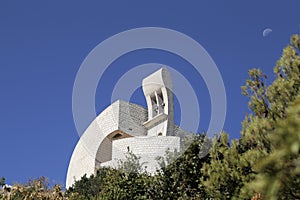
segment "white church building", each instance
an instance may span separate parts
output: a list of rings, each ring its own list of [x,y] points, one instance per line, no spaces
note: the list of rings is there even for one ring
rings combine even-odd
[[[132,153],[140,157],[140,161],[149,173],[154,173],[159,167],[156,157],[160,156],[164,157],[167,150],[172,152],[176,151],[180,151],[181,143],[180,135],[185,135],[184,131],[174,124],[174,101],[171,76],[166,68],[162,68],[142,80],[142,86],[147,104],[147,109],[139,105],[119,100],[113,103],[98,115],[86,130],[79,140],[74,150],[69,164],[66,181],[66,188],[69,188],[77,180],[79,180],[85,173],[88,177],[96,172],[99,167],[106,166],[117,167],[118,161],[124,159],[129,148]]]

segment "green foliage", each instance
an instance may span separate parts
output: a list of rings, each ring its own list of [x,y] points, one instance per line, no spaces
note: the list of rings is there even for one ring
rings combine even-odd
[[[158,175],[154,177],[156,182],[157,182],[154,186],[155,195],[155,199],[194,199],[205,198],[206,196],[203,186],[200,182],[200,178],[203,176],[202,169],[203,164],[209,162],[209,156],[202,156],[207,150],[210,146],[210,142],[205,135],[199,135],[194,138],[192,142],[183,154],[174,161],[164,168],[162,170]]]
[[[136,155],[128,148],[128,152],[125,155],[125,159],[119,160],[118,161],[118,167],[116,167],[124,173],[127,174],[134,173],[132,174],[142,173],[144,171],[142,167],[144,164],[145,163],[140,163],[140,157]]]
[[[7,189],[3,190],[0,194],[0,199],[7,200],[38,200],[42,199],[49,200],[63,200],[63,193],[60,185],[54,185],[54,187],[50,189],[49,188],[49,183],[48,179],[44,177],[40,177],[40,178],[29,180],[27,183],[23,184],[14,184],[9,190]]]
[[[264,161],[274,158],[281,159],[280,156],[276,157],[277,152],[273,154],[275,148],[273,136],[277,134],[276,130],[278,121],[283,120],[287,117],[287,109],[299,93],[300,79],[299,44],[299,35],[294,35],[291,39],[291,44],[284,49],[281,57],[274,68],[276,77],[272,84],[267,87],[267,76],[259,69],[255,69],[249,70],[249,78],[246,82],[246,86],[242,86],[242,93],[250,98],[248,105],[252,113],[246,116],[242,124],[241,137],[239,141],[234,141],[229,145],[227,134],[222,133],[220,137],[213,140],[213,147],[210,153],[210,162],[203,165],[203,169],[204,176],[200,179],[209,198],[220,199],[250,199],[255,196],[260,199],[266,188],[258,187],[253,186],[252,181],[258,177],[267,177],[263,168],[256,167],[260,164],[259,160]],[[298,184],[299,177],[294,176],[291,178],[286,178],[294,184]],[[271,167],[281,165],[276,169],[288,167],[280,164],[269,163]],[[272,177],[276,176],[275,170],[267,176]],[[295,139],[294,149],[300,145]],[[279,140],[284,143],[288,140],[283,137]],[[295,162],[288,159],[284,163]],[[288,188],[295,188],[291,183]],[[271,183],[273,191],[277,191],[278,188],[274,189]],[[293,193],[299,192],[298,187]],[[264,178],[260,178],[260,183],[262,183]],[[280,159],[273,162],[280,163]]]
[[[128,149],[126,156],[125,154],[126,160],[119,160],[117,169],[109,169],[103,181],[106,184],[103,184],[102,190],[100,193],[100,199],[108,199],[106,200],[113,199],[149,199],[149,195],[148,190],[150,182],[150,176],[142,168],[143,164],[140,163],[140,157],[135,155]]]
[[[255,167],[259,173],[256,177],[256,179],[251,186],[259,191],[268,199],[276,200],[277,199],[300,199],[300,155],[299,157],[300,149],[300,94],[294,103],[289,108],[287,112],[287,118],[277,122],[276,128],[270,137],[272,144],[272,151],[269,156],[259,161]]]
[[[83,199],[87,200],[92,199],[97,195],[99,194],[102,188],[103,180],[107,175],[106,174],[108,173],[109,169],[104,168],[100,168],[98,171],[96,176],[92,175],[89,178],[85,175],[78,181],[75,182],[72,187],[69,188],[66,192],[66,196],[70,197],[70,199],[76,199],[78,200]]]
[[[2,188],[5,184],[5,178],[3,176],[0,180],[0,185]]]
[[[205,190],[210,198],[217,199],[230,199],[235,192],[235,189],[240,183],[238,179],[238,172],[236,168],[238,160],[237,142],[234,140],[231,148],[228,139],[228,134],[224,133],[221,133],[220,137],[214,137],[213,141],[213,145],[210,154],[210,163],[205,163],[202,169],[205,176],[201,176],[201,182],[203,185]]]
[[[108,173],[104,180],[105,184],[104,183],[103,188],[100,194],[101,199],[108,199],[106,200],[113,199],[149,199],[149,195],[148,190],[150,182],[150,176],[144,173],[140,174],[131,172],[132,173],[126,173],[120,170],[115,169],[111,169]]]
[[[254,179],[254,178],[261,175],[262,171],[258,170],[255,166],[259,165],[259,160],[264,161],[270,158],[275,147],[273,137],[277,137],[278,122],[287,118],[287,109],[295,99],[299,93],[300,85],[300,67],[299,46],[299,35],[295,35],[291,37],[291,43],[284,49],[281,57],[277,62],[274,71],[276,78],[270,86],[266,87],[265,82],[266,75],[265,77],[260,70],[255,69],[249,71],[250,79],[242,89],[244,94],[245,94],[250,98],[249,107],[253,112],[253,115],[251,114],[247,116],[243,123],[243,128],[241,132],[242,136],[240,140],[240,147],[241,151],[240,155],[241,159],[248,161],[249,172],[243,175],[245,180],[243,184],[244,186],[240,188],[240,193],[239,198],[247,199],[257,191],[263,193],[265,192],[255,187],[251,183]],[[281,142],[288,142],[286,136]],[[280,162],[280,159],[275,162]]]

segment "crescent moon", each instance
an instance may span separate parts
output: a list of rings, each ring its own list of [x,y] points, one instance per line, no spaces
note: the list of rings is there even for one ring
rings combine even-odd
[[[272,31],[272,29],[268,28],[267,28],[263,30],[263,37],[266,37],[270,35]]]

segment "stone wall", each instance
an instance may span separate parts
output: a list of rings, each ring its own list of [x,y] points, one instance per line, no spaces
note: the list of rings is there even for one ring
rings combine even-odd
[[[147,110],[144,108],[135,104],[130,103],[119,100],[113,103],[97,116],[95,120],[89,126],[81,137],[76,146],[71,157],[68,169],[66,183],[67,188],[73,184],[75,180],[79,180],[86,173],[88,177],[95,172],[95,168],[99,167],[99,161],[106,161],[111,159],[112,150],[111,145],[107,140],[107,136],[113,133],[117,133],[117,131],[121,131],[129,134],[133,136],[142,136],[146,134],[146,130],[143,126],[141,121],[145,120],[147,117]]]
[[[143,168],[146,167],[148,172],[153,173],[159,168],[157,161],[158,156],[164,157],[167,150],[174,152],[176,148],[178,152],[180,149],[180,138],[175,136],[162,136],[150,137],[147,136],[143,137],[134,137],[117,140],[112,143],[113,148],[112,155],[112,161],[107,162],[102,164],[102,166],[107,166],[118,167],[118,160],[125,159],[125,156],[128,151],[128,147],[136,156],[140,156],[140,163],[144,163]]]

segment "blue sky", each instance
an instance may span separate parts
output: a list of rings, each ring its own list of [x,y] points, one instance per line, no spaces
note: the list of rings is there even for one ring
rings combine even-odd
[[[0,146],[2,150],[0,165],[0,175],[6,178],[8,183],[23,182],[33,177],[47,176],[52,183],[64,184],[69,160],[78,138],[72,116],[72,92],[76,74],[81,64],[90,51],[101,42],[111,36],[129,29],[141,27],[163,27],[181,32],[191,37],[204,47],[216,63],[224,81],[227,97],[227,115],[224,128],[232,138],[238,138],[242,120],[249,111],[247,107],[248,100],[241,95],[240,87],[246,81],[248,68],[257,67],[262,68],[272,81],[273,76],[272,72],[274,64],[281,54],[282,49],[289,41],[291,34],[300,32],[299,8],[300,2],[296,0],[289,0],[281,3],[272,1],[190,1],[186,3],[178,1],[112,1],[108,2],[58,1],[44,2],[43,1],[0,1]],[[95,106],[98,113],[110,104],[110,99],[105,97],[111,95],[113,86],[121,75],[131,68],[144,63],[155,62],[173,66],[188,78],[196,91],[200,103],[201,119],[199,131],[206,130],[210,117],[210,101],[205,83],[200,76],[195,76],[189,65],[185,61],[170,53],[148,49],[129,53],[121,57],[110,66],[98,86]],[[140,89],[132,95],[132,101],[141,104],[146,105]],[[266,38],[261,35],[266,27],[273,30]]]

